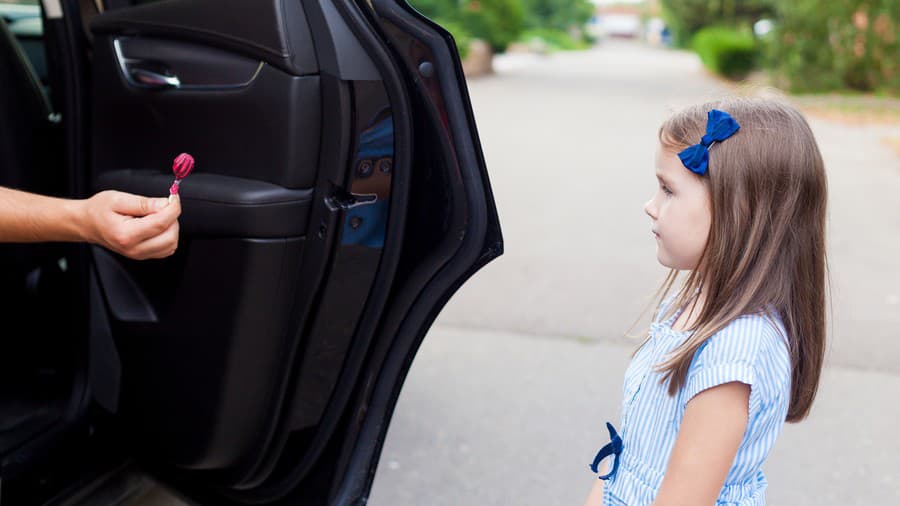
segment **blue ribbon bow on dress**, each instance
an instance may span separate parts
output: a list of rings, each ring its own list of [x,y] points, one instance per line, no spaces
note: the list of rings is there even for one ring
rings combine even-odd
[[[594,473],[599,473],[598,467],[600,462],[606,457],[612,455],[613,459],[611,471],[606,474],[598,477],[601,480],[606,480],[615,475],[619,465],[619,456],[623,449],[623,443],[621,438],[617,433],[615,429],[608,421],[606,424],[610,435],[610,443],[608,443],[598,452],[593,461],[589,466]]]
[[[723,141],[739,130],[740,126],[734,118],[724,111],[713,109],[708,112],[706,132],[701,139],[700,143],[690,146],[677,154],[686,168],[701,176],[707,173],[709,156],[709,148],[713,143]]]

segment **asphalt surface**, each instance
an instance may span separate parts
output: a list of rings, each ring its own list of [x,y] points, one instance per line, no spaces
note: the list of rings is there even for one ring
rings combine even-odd
[[[606,437],[603,421],[618,421],[622,377],[636,339],[623,336],[647,304],[665,270],[655,262],[655,247],[642,205],[654,192],[653,154],[658,126],[673,108],[734,93],[749,93],[709,76],[692,54],[613,42],[589,51],[548,56],[510,55],[496,59],[497,75],[470,80],[469,88],[505,236],[506,254],[470,280],[452,299],[423,344],[404,387],[383,452],[370,501],[372,505],[581,505],[593,481],[586,465]],[[900,505],[900,403],[900,159],[883,140],[900,136],[900,127],[888,125],[852,125],[809,117],[824,156],[829,179],[829,244],[832,308],[827,362],[816,403],[807,421],[786,426],[767,463],[770,505]]]

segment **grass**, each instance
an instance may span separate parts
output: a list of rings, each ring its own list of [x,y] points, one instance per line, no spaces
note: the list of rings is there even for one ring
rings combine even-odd
[[[806,112],[829,119],[852,123],[872,123],[900,125],[900,98],[881,96],[870,94],[837,93],[829,94],[792,95],[791,99]]]
[[[519,38],[519,42],[529,45],[537,42],[544,45],[547,51],[551,52],[577,50],[587,49],[591,47],[592,43],[582,40],[577,40],[573,38],[567,33],[563,31],[551,29],[532,29],[524,32]]]
[[[850,91],[815,94],[790,94],[773,86],[765,72],[754,72],[746,79],[733,88],[733,93],[742,96],[770,96],[788,100],[808,116],[853,125],[875,125],[900,126],[900,97],[883,94]],[[900,158],[900,135],[888,134],[880,139],[885,145]]]
[[[763,71],[755,71],[737,85],[734,91],[737,95],[754,96],[764,96],[769,94],[788,99],[805,113],[831,120],[854,124],[877,124],[900,125],[900,97],[881,93],[867,93],[851,91],[810,94],[791,94],[775,86],[767,72]]]

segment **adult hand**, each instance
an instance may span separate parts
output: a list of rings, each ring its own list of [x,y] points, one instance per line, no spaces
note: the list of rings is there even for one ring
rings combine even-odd
[[[116,191],[102,191],[84,201],[84,237],[86,241],[100,245],[125,256],[135,259],[165,258],[177,251],[179,230],[178,218],[181,212],[180,200],[176,195],[170,203],[167,198],[152,198]]]

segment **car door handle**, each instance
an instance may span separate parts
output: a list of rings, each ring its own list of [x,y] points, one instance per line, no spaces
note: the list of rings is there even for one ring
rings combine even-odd
[[[179,88],[182,84],[177,76],[168,75],[142,68],[136,67],[134,63],[128,62],[126,65],[129,75],[133,81],[143,86],[155,88]]]
[[[121,41],[117,39],[113,41],[115,56],[121,70],[129,84],[140,87],[160,89],[181,87],[181,80],[170,72],[169,67],[163,62],[156,60],[128,57],[124,54]]]

